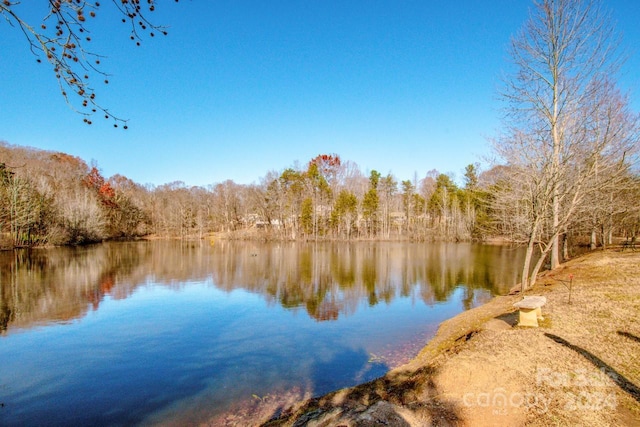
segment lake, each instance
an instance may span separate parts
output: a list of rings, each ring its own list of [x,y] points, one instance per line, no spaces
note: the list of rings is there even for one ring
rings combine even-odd
[[[76,248],[62,248],[0,252],[0,425],[180,425],[228,419],[229,414],[247,414],[267,405],[313,396],[373,379],[414,357],[436,331],[439,323],[505,292],[517,282],[524,251],[505,246],[466,244],[369,243],[313,243],[156,242],[112,243]]]

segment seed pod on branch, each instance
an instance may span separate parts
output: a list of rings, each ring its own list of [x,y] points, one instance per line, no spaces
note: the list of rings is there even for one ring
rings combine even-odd
[[[117,124],[127,121],[108,112],[106,108],[96,102],[93,90],[88,90],[88,82],[91,75],[98,74],[107,77],[108,73],[98,68],[103,56],[87,48],[86,44],[92,41],[92,37],[82,35],[92,33],[94,22],[98,22],[99,10],[104,7],[101,3],[84,0],[49,0],[48,5],[48,12],[41,22],[32,23],[27,20],[26,5],[18,1],[4,0],[0,3],[0,15],[14,27],[20,29],[25,36],[31,51],[36,57],[37,63],[42,63],[43,58],[53,65],[54,75],[59,85],[61,94],[71,109],[84,116],[91,115],[95,109],[106,114]],[[140,0],[112,0],[109,6],[116,9],[123,22],[130,25],[130,39],[139,47],[144,37],[154,37],[156,31],[166,35],[166,28],[153,23],[147,19],[146,14],[155,10],[156,0],[147,0],[147,7],[142,7]],[[79,104],[86,108],[89,104],[93,107],[90,113],[77,110],[74,106]],[[88,20],[87,16],[97,19]],[[108,83],[106,77],[103,82]]]

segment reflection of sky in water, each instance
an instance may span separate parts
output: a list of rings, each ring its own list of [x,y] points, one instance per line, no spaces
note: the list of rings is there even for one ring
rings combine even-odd
[[[172,287],[149,280],[125,298],[113,298],[107,293],[97,307],[80,318],[23,329],[14,329],[0,338],[0,397],[0,425],[112,425],[190,418],[192,422],[202,421],[236,402],[296,387],[316,395],[378,377],[388,369],[386,355],[392,349],[409,342],[418,343],[409,351],[417,352],[440,322],[462,311],[468,290],[459,286],[451,292],[447,301],[426,305],[414,288],[405,298],[397,294],[389,301],[370,306],[366,298],[356,303],[356,309],[339,315],[337,320],[320,322],[309,315],[303,306],[286,309],[264,295],[239,289],[223,292],[210,280],[188,281]],[[476,289],[471,299],[488,297],[487,291]]]
[[[1,340],[0,353],[2,378],[3,424],[39,424],[44,420],[56,424],[140,422],[148,412],[160,409],[181,397],[194,395],[207,398],[209,407],[222,406],[234,400],[268,393],[270,388],[292,381],[318,394],[384,374],[383,367],[369,362],[370,354],[380,354],[383,345],[408,339],[431,323],[438,322],[461,310],[458,298],[434,308],[406,298],[358,311],[338,322],[317,322],[302,311],[288,310],[276,305],[267,308],[263,298],[240,290],[225,293],[210,285],[194,283],[177,290],[151,285],[140,288],[126,300],[105,299],[99,309],[70,324],[53,325],[13,334]]]

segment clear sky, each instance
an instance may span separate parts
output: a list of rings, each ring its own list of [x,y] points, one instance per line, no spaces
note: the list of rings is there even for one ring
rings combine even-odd
[[[270,170],[280,171],[297,161],[303,165],[318,154],[334,153],[359,165],[364,174],[373,169],[394,175],[400,180],[422,177],[431,169],[460,176],[466,164],[479,161],[488,151],[488,140],[500,127],[497,93],[501,76],[508,71],[508,41],[526,20],[531,0],[376,0],[360,1],[280,0],[260,1],[238,0],[183,0],[178,3],[161,1],[151,16],[155,23],[170,26],[168,37],[145,38],[140,48],[129,41],[128,29],[112,11],[111,1],[103,1],[102,12],[90,23],[94,28],[91,49],[106,56],[101,68],[112,75],[108,86],[97,85],[97,97],[115,114],[129,120],[129,130],[114,129],[112,122],[97,117],[89,127],[65,105],[48,64],[37,64],[21,32],[0,20],[0,139],[7,143],[69,153],[90,162],[94,159],[106,177],[119,173],[141,184],[162,184],[175,181],[204,186],[230,179],[242,184],[257,182]],[[631,92],[634,110],[640,110],[640,0],[605,0],[624,37],[624,47],[631,54],[620,81],[623,88]],[[29,0],[22,9],[30,9],[36,0]],[[31,8],[29,15],[43,16]]]

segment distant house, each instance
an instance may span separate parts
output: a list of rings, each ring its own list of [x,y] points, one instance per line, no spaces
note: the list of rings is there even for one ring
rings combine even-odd
[[[280,221],[277,219],[272,219],[270,222],[268,221],[259,220],[255,222],[255,227],[259,229],[263,229],[269,227],[278,229],[282,226],[281,225]]]

